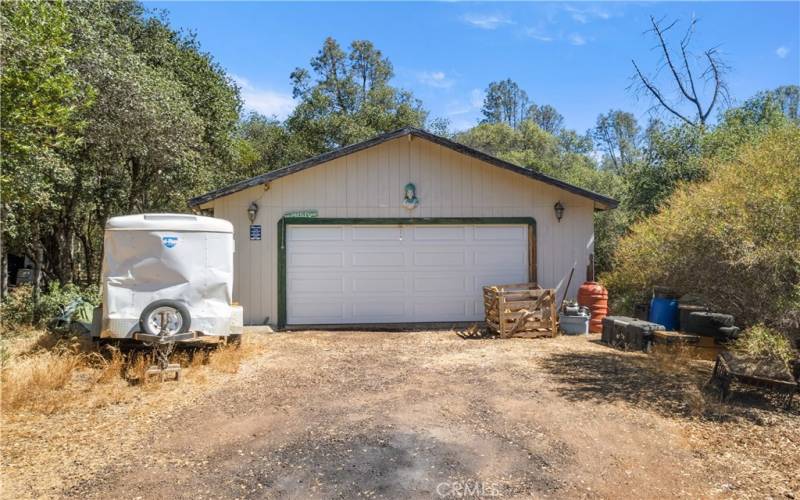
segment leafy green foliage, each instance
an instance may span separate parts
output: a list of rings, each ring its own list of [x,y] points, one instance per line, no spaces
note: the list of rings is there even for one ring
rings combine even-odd
[[[612,168],[620,169],[630,164],[637,159],[638,153],[639,127],[636,119],[632,113],[616,110],[612,110],[605,114],[601,114],[597,119],[596,126],[592,133],[593,138],[600,151],[604,153]]]
[[[785,85],[772,90],[761,92],[745,103],[745,107],[749,107],[764,108],[769,105],[777,107],[786,118],[795,122],[800,121],[800,86],[796,85]]]
[[[393,75],[392,65],[370,41],[353,41],[348,53],[332,38],[327,38],[319,54],[310,61],[311,70],[299,67],[291,74],[293,96],[301,101],[285,123],[298,158],[310,157],[338,147],[345,146],[405,126],[423,127],[427,115],[418,101],[411,93],[391,86],[389,82]]]
[[[0,307],[3,319],[4,334],[19,327],[33,326],[38,327],[45,326],[47,322],[58,316],[64,306],[77,299],[81,299],[92,304],[100,304],[99,292],[96,287],[80,288],[72,283],[62,287],[56,282],[52,282],[45,293],[41,294],[38,305],[32,299],[32,287],[28,285],[17,287],[7,296]]]
[[[486,124],[505,124],[513,128],[518,127],[526,118],[529,100],[526,92],[515,82],[509,79],[496,82],[491,82],[487,88],[481,113],[485,116],[481,123]]]
[[[792,344],[788,336],[776,330],[769,328],[762,324],[757,324],[743,332],[743,334],[732,343],[731,348],[735,350],[757,358],[770,358],[780,360],[787,364],[798,356],[797,352],[792,346]]]
[[[654,214],[659,208],[661,204],[674,190],[679,182],[693,182],[705,179],[706,173],[701,161],[703,129],[685,124],[669,127],[659,121],[652,121],[647,130],[645,136],[645,147],[641,153],[643,157],[638,161],[628,163],[622,172],[627,184],[623,199],[625,209],[629,210],[634,218]]]
[[[63,2],[37,1],[0,3],[2,56],[2,100],[2,123],[3,167],[0,176],[0,191],[3,202],[3,233],[5,246],[17,245],[30,249],[31,228],[28,220],[58,206],[60,187],[74,176],[62,156],[77,145],[80,122],[75,118],[80,99],[89,97],[82,93],[77,77],[70,67],[72,56],[68,46],[71,42],[70,20]]]
[[[236,153],[233,134],[240,107],[237,88],[207,54],[201,53],[195,40],[171,30],[163,18],[148,16],[140,4],[130,1],[103,1],[95,2],[3,2],[3,141],[15,151],[3,157],[3,239],[10,252],[29,256],[41,264],[45,276],[65,284],[77,280],[92,284],[98,272],[103,224],[109,216],[146,211],[184,211],[186,198],[204,192],[229,179],[230,166]]]
[[[629,310],[635,302],[646,298],[654,285],[668,286],[682,292],[696,294],[716,310],[733,313],[744,326],[762,322],[770,326],[782,325],[782,320],[800,311],[800,172],[800,127],[788,123],[772,129],[755,141],[742,146],[733,159],[711,161],[708,167],[709,181],[679,185],[660,212],[633,225],[629,234],[620,241],[615,255],[614,270],[602,277],[617,304],[616,310]]]
[[[255,113],[251,113],[238,124],[235,136],[237,155],[237,163],[236,176],[246,178],[255,176],[302,159],[297,151],[292,149],[294,144],[288,131],[278,120]]]
[[[527,111],[526,118],[535,123],[543,130],[551,134],[556,134],[562,130],[564,118],[552,105],[543,105],[531,104]]]

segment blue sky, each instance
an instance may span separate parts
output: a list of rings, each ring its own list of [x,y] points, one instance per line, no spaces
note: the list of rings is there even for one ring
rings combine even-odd
[[[394,85],[412,90],[434,117],[449,118],[454,129],[465,129],[479,121],[483,92],[489,82],[507,78],[517,81],[534,103],[554,105],[565,117],[565,125],[582,132],[593,125],[598,114],[613,108],[632,111],[641,119],[646,119],[651,102],[627,90],[633,73],[632,58],[646,70],[656,71],[658,54],[653,51],[654,40],[644,35],[651,15],[679,21],[675,34],[679,38],[694,15],[698,20],[693,46],[697,54],[717,45],[730,69],[728,76],[731,97],[737,103],[761,90],[787,84],[800,84],[800,2],[768,3],[691,3],[330,3],[184,2],[145,2],[148,8],[167,9],[172,27],[195,31],[202,45],[240,84],[246,108],[283,118],[293,107],[289,74],[296,66],[306,66],[328,35],[345,45],[356,39],[369,39],[392,61],[395,71]]]

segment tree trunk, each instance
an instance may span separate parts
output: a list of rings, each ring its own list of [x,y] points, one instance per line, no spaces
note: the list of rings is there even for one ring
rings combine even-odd
[[[8,256],[4,246],[2,234],[0,234],[0,300],[5,299],[8,289]],[[0,204],[0,225],[5,224],[5,213],[4,204]]]
[[[40,236],[39,224],[38,222],[33,225],[34,262],[32,282],[33,288],[32,301],[33,299],[33,322],[34,324],[38,323],[40,319],[39,314],[39,306],[41,291],[41,285],[42,267],[44,255],[44,250]]]
[[[79,235],[79,240],[81,244],[84,259],[85,273],[85,279],[84,283],[89,286],[93,285],[94,277],[94,250],[91,244],[91,235]]]
[[[6,298],[8,287],[8,257],[7,253],[2,246],[2,238],[0,238],[0,301]]]

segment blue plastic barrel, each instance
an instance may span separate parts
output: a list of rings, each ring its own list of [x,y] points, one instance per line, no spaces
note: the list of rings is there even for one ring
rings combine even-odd
[[[649,315],[649,321],[664,326],[665,330],[670,331],[676,331],[678,328],[678,321],[679,315],[678,302],[677,298],[660,296],[656,295],[651,299]]]

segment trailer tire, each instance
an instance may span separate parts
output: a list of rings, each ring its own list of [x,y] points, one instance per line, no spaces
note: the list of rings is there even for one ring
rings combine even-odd
[[[190,314],[186,305],[179,301],[167,299],[162,299],[150,303],[142,312],[140,316],[140,327],[143,332],[150,335],[159,335],[161,331],[154,331],[155,327],[150,320],[150,316],[158,309],[173,309],[175,314],[179,317],[180,322],[175,331],[171,331],[170,334],[185,333],[189,331],[191,320]]]

